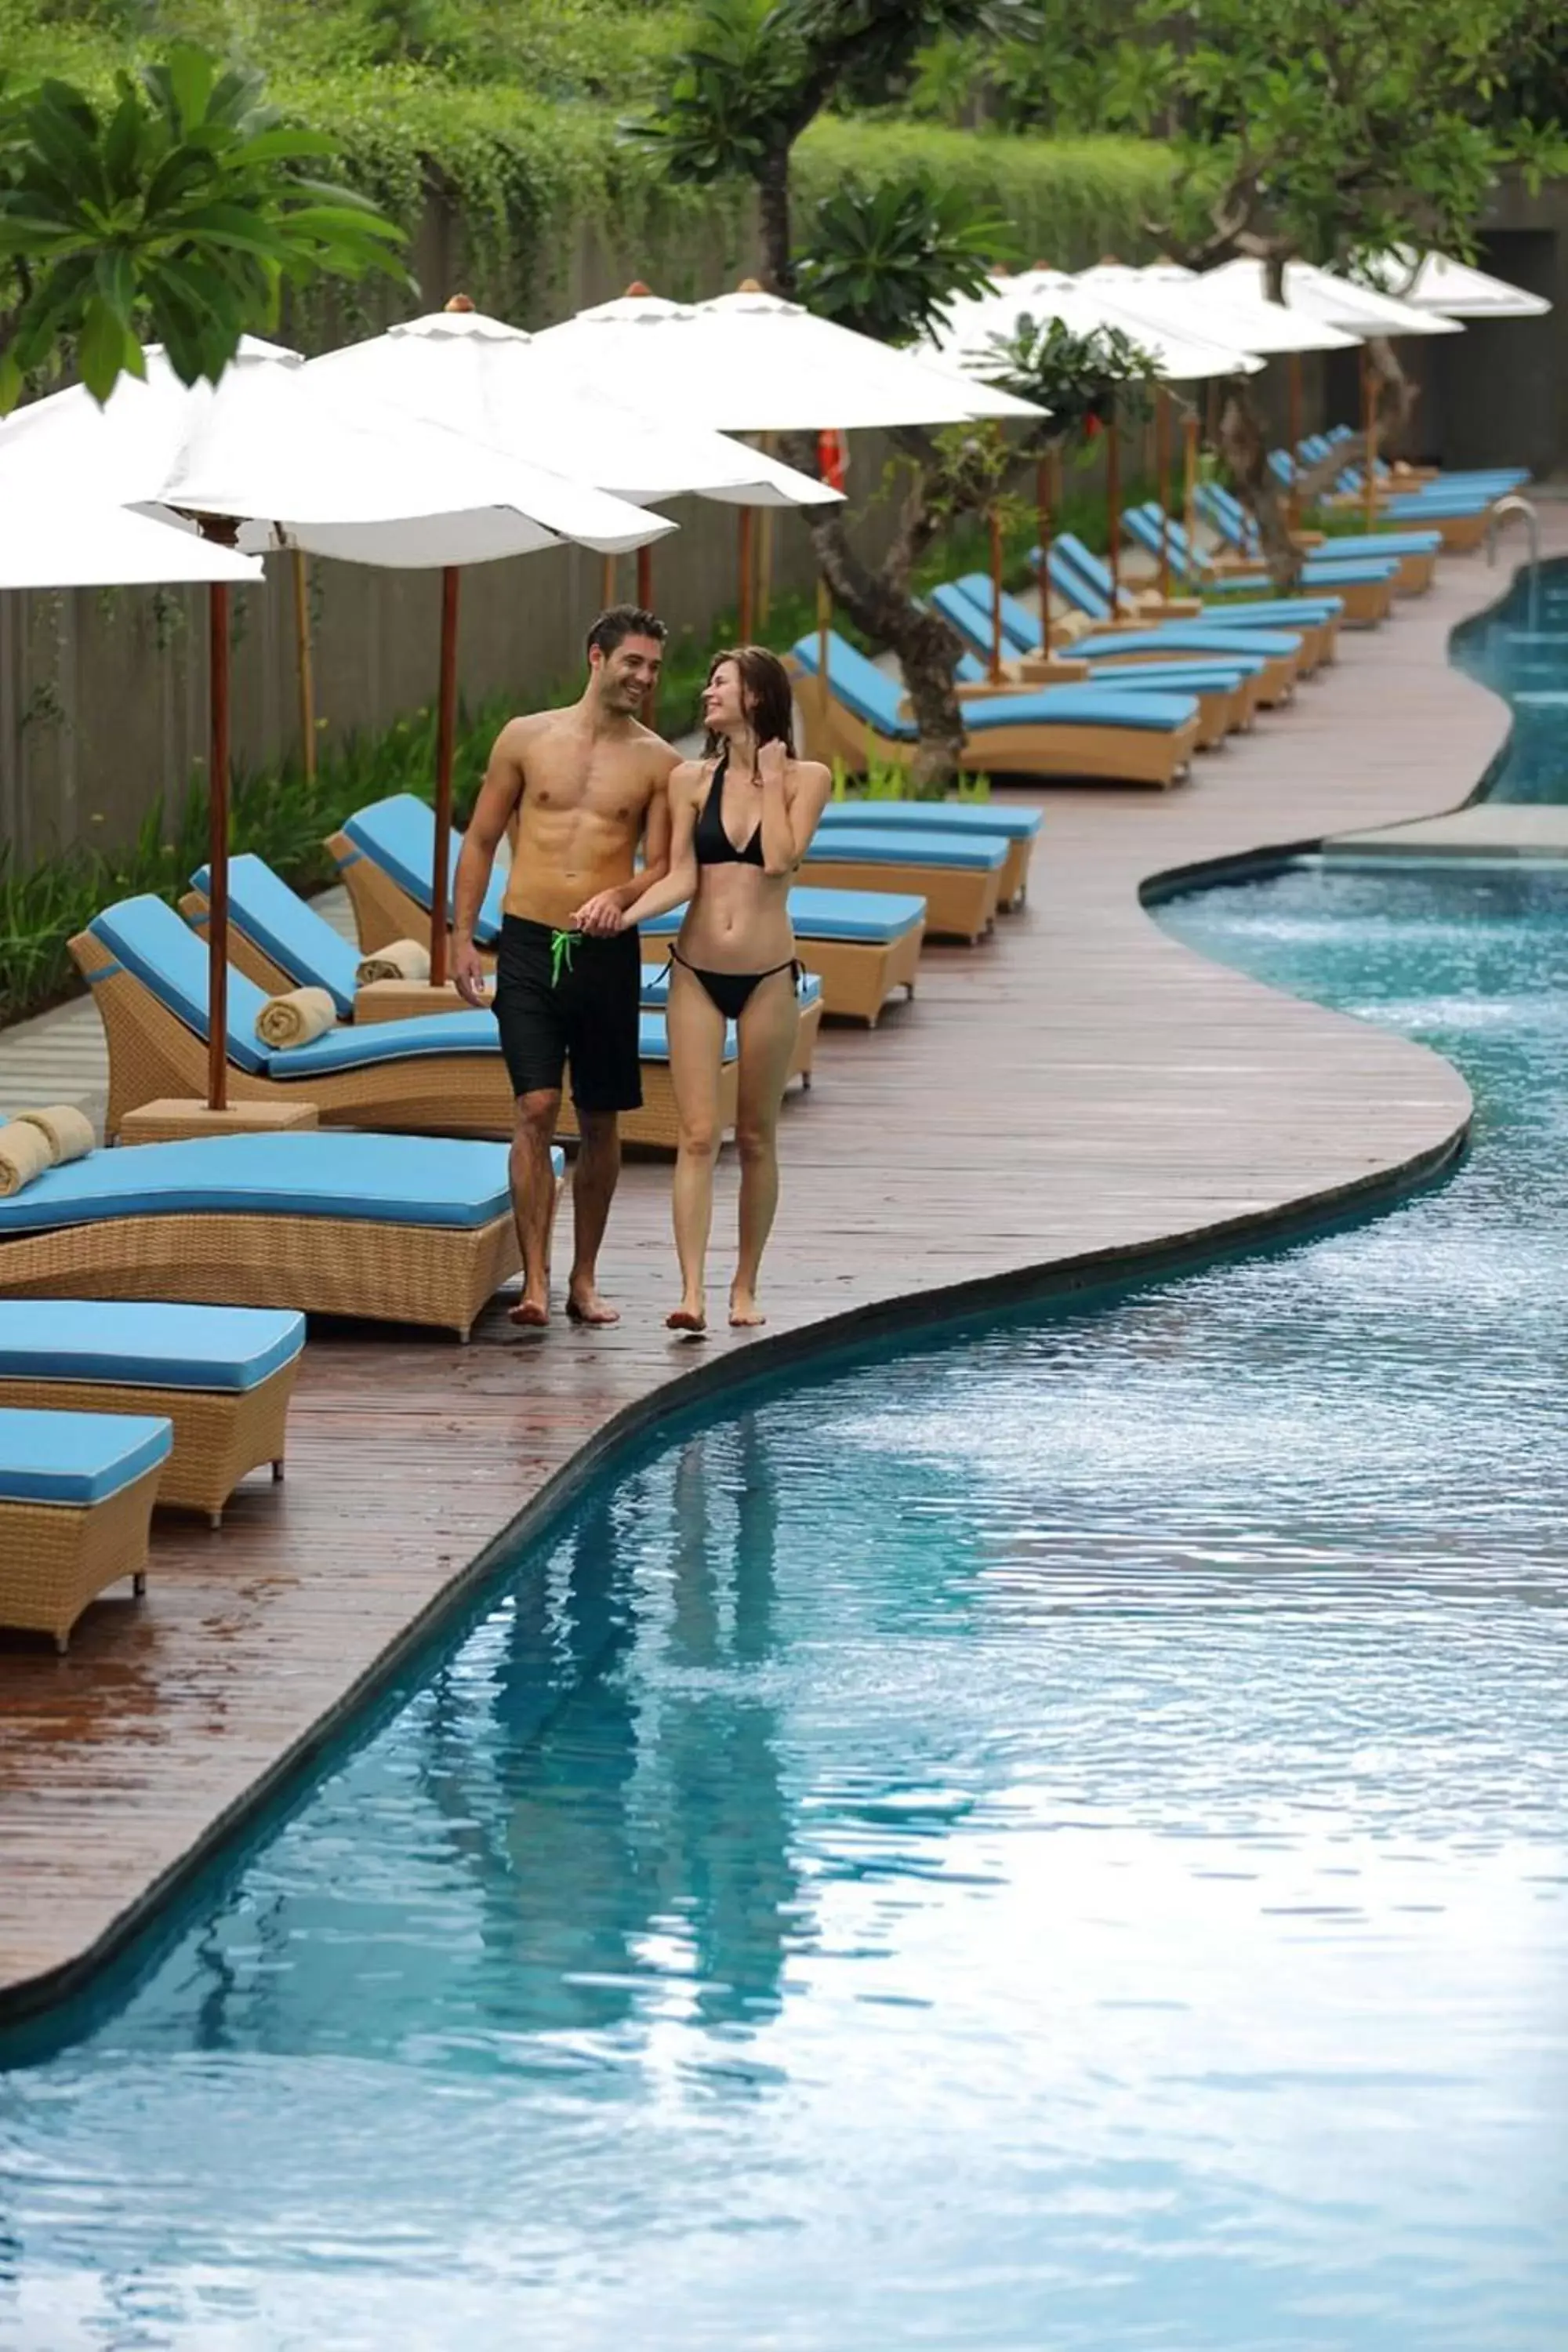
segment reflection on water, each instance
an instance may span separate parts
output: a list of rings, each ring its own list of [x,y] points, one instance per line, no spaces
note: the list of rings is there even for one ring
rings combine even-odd
[[[78,2043],[0,2084],[0,2341],[34,2352],[397,2347],[1067,2347],[1238,2352],[1558,2352],[1568,2336],[1568,1740],[1563,1722],[1568,1311],[1568,891],[1541,881],[1301,874],[1172,908],[1171,925],[1235,961],[1453,1050],[1478,1088],[1479,1145],[1451,1181],[1378,1222],[1294,1250],[842,1375],[676,1442],[604,1490],[524,1561],[503,1598]]]

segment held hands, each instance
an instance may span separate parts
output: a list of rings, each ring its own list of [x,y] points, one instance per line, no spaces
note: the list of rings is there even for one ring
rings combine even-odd
[[[478,1009],[489,1009],[489,998],[488,979],[479,952],[472,940],[454,943],[451,975],[459,995],[465,1003]]]
[[[614,892],[605,890],[586,900],[569,919],[568,928],[596,937],[613,936],[626,928],[626,914]]]

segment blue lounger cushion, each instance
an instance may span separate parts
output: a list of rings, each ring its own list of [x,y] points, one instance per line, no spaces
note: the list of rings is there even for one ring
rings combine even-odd
[[[1339,608],[1336,601],[1332,614],[1319,605],[1292,602],[1288,611],[1273,606],[1250,607],[1245,612],[1224,612],[1186,620],[1151,621],[1148,635],[1157,636],[1160,647],[1172,653],[1255,653],[1264,659],[1300,655],[1302,639],[1291,631],[1290,616],[1302,625],[1334,617]],[[1010,642],[1021,652],[1039,653],[1042,642],[1038,622],[1020,603],[1004,598],[1003,625]],[[1112,619],[1109,601],[1080,581],[1081,609],[1094,611],[1108,623]],[[1089,658],[1089,638],[1058,647],[1064,659]],[[1062,564],[1063,574],[1077,579],[1070,564]],[[1247,631],[1247,644],[1239,644],[1237,632]],[[1102,654],[1108,641],[1093,640]],[[1053,551],[1053,580],[1057,579],[1057,557]]]
[[[0,1378],[65,1381],[208,1392],[248,1391],[299,1356],[306,1338],[305,1317],[293,1311],[114,1300],[38,1300],[0,1298]]]
[[[1142,665],[1137,672],[1111,667],[1097,672],[1092,681],[1099,689],[1145,691],[1160,689],[1188,692],[1233,690],[1244,678],[1258,675],[1267,667],[1263,656],[1246,651],[1239,639],[1212,658],[1184,658]],[[955,673],[959,684],[986,682],[988,668],[973,655],[962,656]],[[1076,658],[1076,648],[1065,646],[1059,649],[1061,659]],[[983,804],[971,813],[982,818],[991,804]],[[828,807],[847,807],[848,803],[830,803]],[[954,600],[967,603],[953,590]]]
[[[796,939],[862,945],[889,945],[925,922],[927,900],[916,895],[838,889],[797,886],[788,893],[788,910]],[[641,925],[640,931],[644,939],[661,939],[676,934],[684,918],[684,909],[677,909]]]
[[[1089,613],[1110,617],[1112,580],[1109,565],[1072,533],[1064,533],[1052,552],[1052,578],[1060,586],[1066,581],[1078,581],[1082,590],[1074,596]],[[1315,625],[1341,617],[1343,608],[1342,599],[1327,592],[1315,595],[1274,596],[1248,607],[1264,624],[1286,626],[1306,623]],[[1179,567],[1186,552],[1178,525],[1172,524],[1172,553]],[[1229,613],[1210,607],[1201,616],[1202,622],[1229,623]],[[1125,620],[1139,616],[1124,591],[1121,617]]]
[[[404,1020],[330,1030],[305,1045],[268,1052],[268,1076],[279,1080],[304,1078],[332,1072],[363,1069],[413,1057],[498,1053],[499,1033],[493,1013],[474,1009],[451,1013],[419,1015]]]
[[[831,861],[858,864],[896,864],[977,872],[995,871],[1005,863],[1009,846],[1005,837],[995,835],[968,835],[939,830],[880,829],[873,825],[831,828],[826,837],[820,831],[805,853],[805,863]]]
[[[1135,708],[1091,686],[1026,691],[965,707],[965,728],[979,735],[1006,726],[1089,725],[1172,732],[1197,715],[1190,696],[1141,697]],[[829,637],[829,674],[834,694],[849,709],[891,740],[918,740],[918,728],[900,713],[901,687],[836,634]],[[816,676],[818,655],[816,635],[800,639],[792,650],[800,667]]]
[[[50,1168],[16,1194],[0,1202],[0,1245],[18,1234],[156,1214],[270,1214],[473,1231],[511,1213],[505,1143],[323,1129],[202,1138],[96,1152]],[[556,1151],[557,1173],[565,1162]]]
[[[353,1013],[359,953],[258,856],[243,854],[231,859],[229,872],[230,920],[298,986],[321,986],[331,995],[340,1018],[348,1019]],[[210,896],[210,869],[204,864],[191,877],[193,887]]]
[[[360,853],[371,856],[417,905],[428,911],[431,906],[435,848],[435,817],[429,805],[414,794],[399,793],[367,805],[347,819],[341,830]],[[492,943],[500,935],[506,876],[493,872],[474,929],[480,943]],[[451,911],[450,884],[462,846],[462,835],[454,829],[451,839],[447,895],[448,917]]]
[[[1070,647],[1070,657],[1108,661],[1131,654],[1168,655],[1174,646],[1224,659],[1230,645],[1266,659],[1289,657],[1300,652],[1300,635],[1285,630],[1262,629],[1231,632],[1205,623],[1160,625],[1146,630],[1125,630],[1113,635],[1084,636]]]
[[[0,1501],[84,1508],[105,1502],[165,1460],[173,1447],[173,1424],[163,1417],[15,1408],[0,1410]]]
[[[823,811],[818,831],[863,826],[906,830],[994,834],[1008,841],[1035,839],[1042,825],[1042,812],[1025,808],[1004,808],[993,802],[927,802],[850,797],[828,803]]]
[[[1314,560],[1334,560],[1363,554],[1436,554],[1443,547],[1440,532],[1415,530],[1384,533],[1373,530],[1366,533],[1333,534],[1314,555]],[[1197,501],[1235,550],[1261,557],[1254,520],[1235,495],[1215,484],[1198,488]]]

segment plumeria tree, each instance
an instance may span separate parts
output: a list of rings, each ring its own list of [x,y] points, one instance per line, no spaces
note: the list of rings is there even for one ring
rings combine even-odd
[[[859,331],[893,342],[914,340],[955,294],[979,290],[993,262],[1011,257],[1005,223],[967,214],[959,199],[921,175],[873,189],[851,179],[796,222],[790,169],[795,142],[828,103],[885,99],[911,78],[921,51],[944,34],[996,36],[1021,17],[1022,0],[702,0],[691,42],[663,110],[630,133],[657,146],[673,177],[702,184],[740,177],[756,186],[763,271],[772,288]],[[912,595],[914,568],[941,530],[993,503],[1010,458],[994,433],[958,429],[940,434],[900,432],[889,489],[898,506],[889,544],[875,562],[855,544],[844,509],[812,509],[808,520],[817,560],[836,598],[863,630],[899,654],[921,736],[912,769],[917,788],[942,789],[955,772],[965,735],[953,677],[962,646],[948,624]],[[816,451],[808,444],[790,449],[794,463],[815,467]]]
[[[122,373],[143,374],[143,337],[161,341],[182,381],[217,380],[245,331],[274,326],[284,289],[380,271],[402,277],[402,232],[360,195],[313,171],[332,153],[329,138],[288,126],[264,100],[258,77],[218,65],[196,47],[176,46],[165,62],[119,76],[107,103],[58,79],[0,95],[0,412],[16,405],[26,377],[72,350],[83,382],[102,401]]]

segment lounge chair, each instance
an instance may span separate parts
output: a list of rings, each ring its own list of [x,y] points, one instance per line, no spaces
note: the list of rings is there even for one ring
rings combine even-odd
[[[163,1418],[0,1408],[0,1626],[48,1633],[63,1654],[73,1626],[89,1601],[110,1586],[129,1577],[137,1596],[144,1591],[151,1515],[161,1471],[172,1447],[172,1425]]]
[[[1052,777],[1169,787],[1187,773],[1199,733],[1197,704],[1191,696],[1115,697],[1090,687],[1000,696],[966,709],[963,766],[994,776]],[[862,766],[868,757],[907,766],[920,735],[897,685],[835,633],[829,639],[829,696],[806,693],[800,699],[814,755]],[[815,634],[797,642],[791,655],[795,674],[816,677],[819,641]]]
[[[1308,558],[1302,567],[1301,584],[1309,596],[1316,587],[1331,592],[1341,603],[1346,625],[1374,626],[1391,612],[1399,561],[1392,557],[1365,557],[1342,561]],[[1257,592],[1271,592],[1273,584],[1267,574],[1219,572],[1187,539],[1183,524],[1166,517],[1163,536],[1168,541],[1170,562],[1179,574],[1204,593],[1205,604],[1228,597],[1250,597]],[[1152,503],[1125,510],[1121,520],[1125,534],[1146,553],[1159,557],[1163,537],[1160,509]]]
[[[366,955],[405,937],[426,939],[430,927],[436,824],[431,806],[412,793],[399,793],[369,804],[355,813],[326,843],[352,901],[361,951]],[[481,950],[493,950],[500,936],[506,875],[493,871],[475,927],[475,939]],[[449,874],[454,877],[464,837],[455,827],[451,838]]]
[[[1454,552],[1468,552],[1480,544],[1489,528],[1492,507],[1503,490],[1480,486],[1444,489],[1437,486],[1403,493],[1392,486],[1374,491],[1374,511],[1381,520],[1418,528],[1430,528],[1438,531],[1446,550]],[[1288,488],[1295,478],[1295,468],[1288,451],[1274,450],[1268,460],[1278,478]],[[1365,506],[1364,492],[1352,490],[1331,494],[1323,502],[1331,507]]]
[[[1427,593],[1435,581],[1436,560],[1442,550],[1441,535],[1436,530],[1389,530],[1324,538],[1320,532],[1296,532],[1297,546],[1337,558],[1385,555],[1396,560],[1395,592],[1401,594]],[[1232,492],[1216,483],[1199,487],[1196,495],[1198,507],[1223,543],[1223,550],[1210,550],[1211,562],[1256,572],[1263,556],[1256,520]]]
[[[929,935],[974,942],[993,927],[999,910],[1008,844],[996,834],[963,835],[946,828],[896,832],[870,825],[818,830],[800,869],[816,887],[872,890],[884,882],[890,890],[925,897]]]
[[[288,1408],[305,1339],[304,1316],[294,1311],[115,1300],[0,1298],[0,1407],[159,1416],[173,1425],[173,1445],[159,1480],[158,1503],[205,1511],[216,1528],[230,1494],[248,1471],[268,1464],[275,1480],[282,1478]]]
[[[508,1150],[500,1144],[426,1137],[299,1130],[253,1136],[218,1136],[100,1151],[54,1166],[0,1203],[0,1295],[22,1297],[194,1302],[290,1309],[454,1330],[465,1339],[484,1305],[521,1265],[508,1187]]]
[[[1102,649],[1091,657],[1100,661],[1116,657],[1110,640],[1124,635],[1158,634],[1158,643],[1143,658],[1223,655],[1227,649],[1265,653],[1270,663],[1262,699],[1270,706],[1289,700],[1298,680],[1334,656],[1340,609],[1336,600],[1313,600],[1314,609],[1303,610],[1291,599],[1287,618],[1277,604],[1269,607],[1217,606],[1173,619],[1164,609],[1146,609],[1124,588],[1118,604],[1111,601],[1109,567],[1101,567],[1106,583],[1102,588],[1076,554],[1076,541],[1067,549],[1055,542],[1048,561],[1052,586],[1092,628],[1082,628],[1065,645],[1058,624],[1052,624],[1052,650],[1088,659],[1086,636],[1092,636]],[[1043,651],[1039,623],[1031,619],[1029,652]],[[959,583],[974,600],[983,574],[971,574]],[[1243,633],[1245,646],[1237,646],[1237,632]]]
[[[823,1011],[830,1017],[853,1020],[875,1028],[887,1003],[901,989],[912,999],[926,923],[926,901],[922,896],[796,887],[789,891],[788,907],[800,959],[808,974],[821,981]],[[683,920],[684,909],[679,909],[641,927],[645,942],[674,937]]]
[[[1524,488],[1532,478],[1530,468],[1519,466],[1458,469],[1391,464],[1379,457],[1373,467],[1374,485],[1382,491],[1459,499],[1479,495],[1492,499]],[[1342,425],[1325,436],[1309,436],[1301,445],[1302,455],[1309,462],[1331,455],[1333,446],[1354,438],[1352,427]],[[1339,479],[1352,492],[1364,486],[1364,469],[1352,464]]]
[[[234,1100],[308,1100],[317,1107],[322,1125],[467,1136],[510,1137],[515,1124],[515,1105],[492,1013],[473,1010],[330,1030],[305,1045],[275,1050],[259,1043],[255,1024],[266,1000],[255,983],[230,968],[226,1045],[230,1090]],[[198,1097],[205,1091],[208,965],[205,948],[165,902],[146,895],[105,909],[70,944],[71,954],[94,993],[109,1044],[110,1087],[106,1129],[116,1138],[128,1112],[153,1099]],[[676,1123],[662,1020],[645,1015],[638,1044],[644,1068],[645,1106],[622,1119],[626,1142],[673,1149]],[[575,1132],[568,1104],[563,1107],[562,1133]],[[723,1101],[732,1125],[731,1085]]]
[[[1194,695],[1199,709],[1199,749],[1215,749],[1230,732],[1249,730],[1255,720],[1262,661],[1252,656],[1217,656],[1213,658],[1095,665],[1070,659],[1065,647],[1049,658],[1051,677],[1028,676],[1015,680],[1013,691],[1028,691],[1045,684],[1089,683],[1118,692],[1176,692]],[[994,616],[989,603],[984,610],[972,601],[959,583],[949,583],[931,591],[931,601],[975,651],[961,660],[954,676],[962,697],[983,686],[994,692],[984,663],[989,661]],[[1002,660],[1009,667],[1030,657],[1015,654],[1004,635]]]
[[[1116,683],[1130,671],[1180,659],[1217,665],[1250,679],[1254,703],[1273,708],[1290,700],[1299,674],[1312,665],[1310,633],[1259,625],[1242,630],[1226,619],[1224,623],[1107,622],[1068,645],[1044,649],[1038,619],[1018,600],[1004,593],[1001,602],[1005,648],[1019,658],[1087,661],[1100,684]],[[952,584],[984,617],[984,644],[988,649],[992,593],[984,574],[970,574]],[[1107,613],[1108,605],[1085,583],[1078,583],[1078,593]]]
[[[1001,906],[1008,908],[1022,905],[1026,896],[1031,857],[1043,819],[1039,810],[1003,806],[994,802],[907,801],[857,797],[828,802],[818,826],[819,836],[831,836],[840,830],[870,828],[896,834],[912,830],[947,832],[961,835],[993,834],[1008,844],[1001,880]]]

